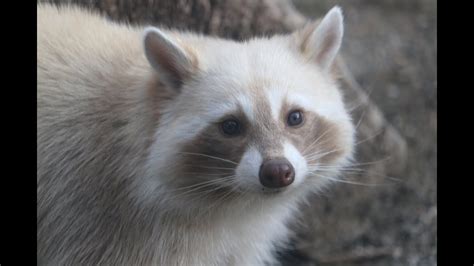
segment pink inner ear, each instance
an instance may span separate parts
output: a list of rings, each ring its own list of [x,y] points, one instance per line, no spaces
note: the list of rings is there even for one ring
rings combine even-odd
[[[182,69],[178,64],[177,58],[174,54],[180,51],[177,51],[174,49],[167,43],[154,34],[148,34],[145,41],[147,45],[147,52],[152,65],[161,75],[166,75],[166,78],[176,86],[180,86],[182,82],[183,76]]]
[[[146,35],[145,44],[146,55],[150,63],[157,72],[163,82],[175,88],[179,88],[182,84],[191,74],[195,65],[193,61],[194,57],[189,57],[183,49],[157,32],[150,32]]]
[[[339,29],[329,29],[325,34],[324,36],[320,36],[322,37],[322,41],[318,47],[317,53],[315,55],[315,60],[319,63],[329,64],[331,63],[333,58],[337,52],[339,45],[338,40],[339,42],[339,37],[337,31]]]
[[[332,64],[340,48],[343,31],[342,24],[342,15],[339,9],[335,9],[333,8],[323,19],[306,25],[302,30],[297,33],[297,37],[300,42],[300,48],[303,54],[309,57],[317,63],[324,69],[328,69]]]
[[[309,53],[311,49],[309,49],[310,38],[312,34],[320,23],[320,20],[314,22],[306,24],[303,28],[296,32],[296,39],[298,43],[299,41],[299,47],[301,51],[304,55]]]

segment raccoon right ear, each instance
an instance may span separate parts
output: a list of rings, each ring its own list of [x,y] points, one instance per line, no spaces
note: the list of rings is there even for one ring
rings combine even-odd
[[[340,7],[334,7],[324,16],[322,20],[307,24],[304,28],[294,33],[293,36],[297,41],[300,51],[309,59],[316,63],[324,70],[330,69],[341,46],[343,35],[343,16]]]
[[[176,89],[179,89],[186,80],[190,78],[197,68],[197,60],[195,56],[191,51],[187,51],[177,43],[160,30],[154,27],[147,27],[144,32],[144,36],[143,40],[145,53],[146,57],[150,64],[157,72],[164,84]]]

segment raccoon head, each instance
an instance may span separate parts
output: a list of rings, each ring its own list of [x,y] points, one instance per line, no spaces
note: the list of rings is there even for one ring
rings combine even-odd
[[[269,38],[257,38],[242,42],[238,42],[186,34],[166,33],[155,28],[147,28],[144,37],[145,54],[157,77],[164,86],[173,92],[172,100],[163,108],[148,162],[151,183],[146,184],[148,188],[166,187],[166,191],[173,191],[178,195],[195,195],[208,198],[229,193],[254,195],[265,197],[318,189],[337,175],[339,169],[352,156],[354,130],[350,117],[344,106],[341,94],[331,73],[333,63],[341,45],[343,33],[342,15],[339,8],[335,7],[318,23],[312,23],[289,35],[280,35]]]

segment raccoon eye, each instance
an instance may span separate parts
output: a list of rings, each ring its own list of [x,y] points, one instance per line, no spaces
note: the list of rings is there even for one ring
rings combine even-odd
[[[303,115],[301,111],[291,111],[288,116],[287,123],[289,126],[294,127],[300,125],[303,121]]]
[[[223,121],[221,124],[221,129],[224,134],[230,136],[235,136],[239,134],[240,132],[240,125],[238,120],[234,119],[230,119]]]

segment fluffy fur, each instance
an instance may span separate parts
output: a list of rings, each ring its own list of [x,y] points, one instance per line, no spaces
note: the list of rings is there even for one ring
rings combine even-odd
[[[37,228],[38,260],[39,265],[101,264],[110,265],[260,265],[273,262],[273,250],[279,245],[284,245],[289,233],[287,224],[295,214],[298,203],[309,193],[317,191],[328,183],[327,177],[335,178],[339,168],[351,158],[354,130],[330,69],[342,41],[342,16],[339,8],[332,9],[319,25],[313,23],[290,35],[282,35],[237,42],[187,33],[115,24],[87,11],[74,7],[59,8],[48,5],[38,5],[37,188],[38,206]],[[297,171],[294,183],[284,189],[274,190],[262,187],[258,180],[258,170],[264,159],[286,157]],[[241,120],[243,133],[232,138],[223,135],[218,126],[228,116]],[[304,125],[292,129],[285,124],[289,112],[296,109],[304,112]]]

